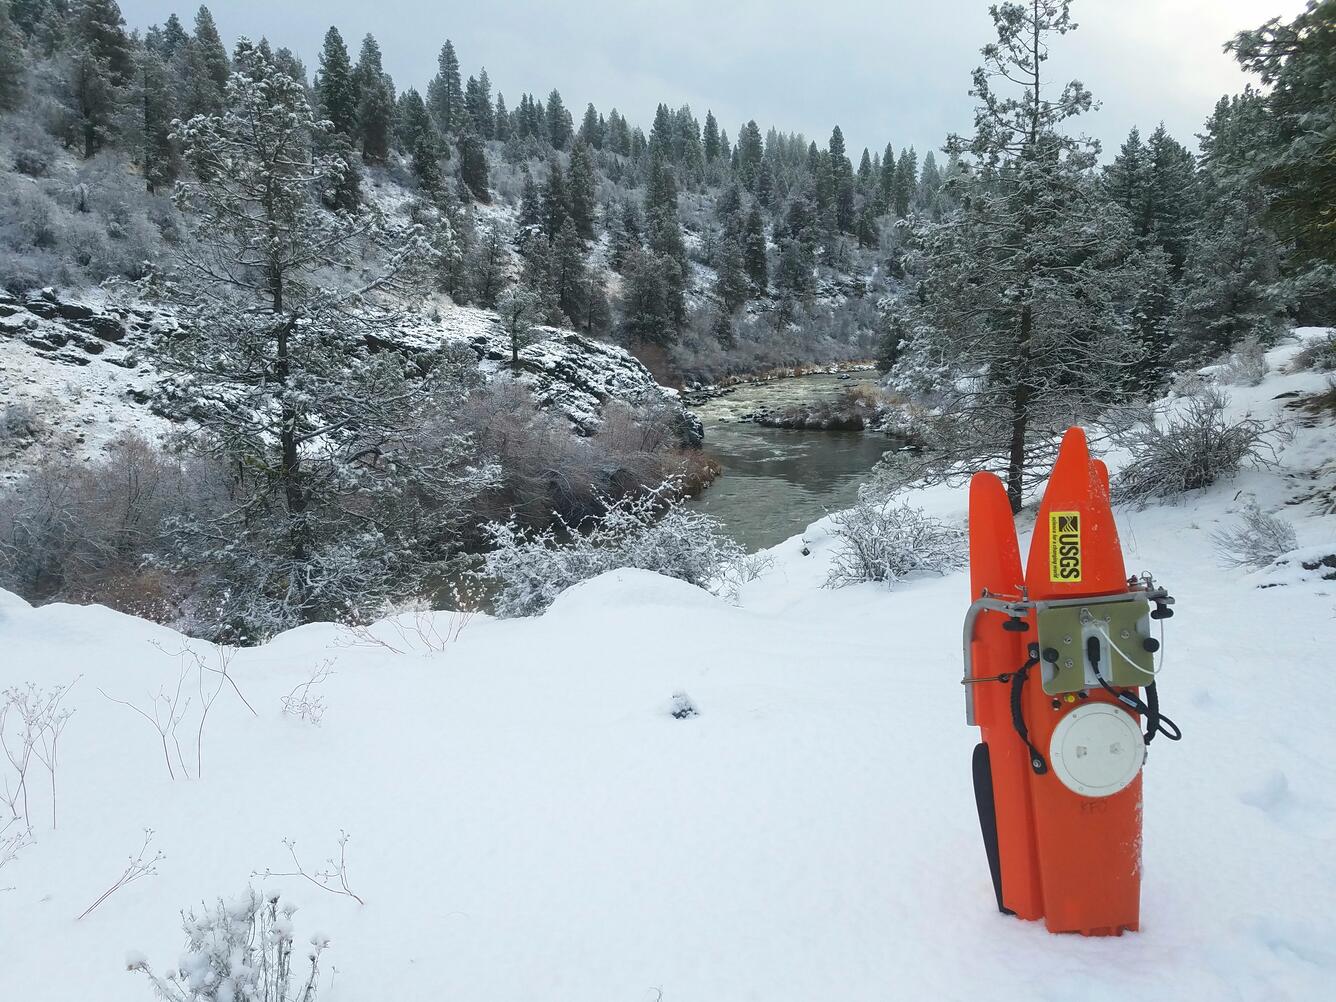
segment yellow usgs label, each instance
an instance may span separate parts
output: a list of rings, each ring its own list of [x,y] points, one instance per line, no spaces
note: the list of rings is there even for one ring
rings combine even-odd
[[[1049,541],[1050,578],[1053,582],[1076,583],[1082,581],[1082,555],[1080,521],[1080,513],[1075,511],[1057,512],[1049,513]]]

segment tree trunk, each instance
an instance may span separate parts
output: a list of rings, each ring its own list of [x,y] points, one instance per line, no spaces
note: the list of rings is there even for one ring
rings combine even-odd
[[[1028,428],[1029,404],[1032,393],[1030,382],[1030,340],[1033,322],[1031,305],[1027,303],[1022,308],[1020,324],[1019,351],[1015,363],[1016,381],[1012,391],[1011,408],[1011,427],[1008,463],[1007,492],[1013,514],[1019,513],[1023,504],[1026,441]]]

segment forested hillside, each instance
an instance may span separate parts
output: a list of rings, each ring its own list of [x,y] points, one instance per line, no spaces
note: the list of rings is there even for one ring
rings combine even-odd
[[[486,545],[485,521],[515,517],[529,529],[598,514],[613,496],[709,478],[679,404],[629,387],[648,383],[626,348],[662,383],[681,386],[786,367],[875,357],[887,374],[884,400],[914,451],[888,457],[878,481],[889,490],[987,467],[1006,474],[1014,508],[1026,503],[1066,424],[1129,414],[1187,371],[1227,353],[1254,360],[1293,322],[1324,323],[1336,314],[1332,243],[1333,3],[1317,3],[1290,25],[1275,21],[1228,44],[1260,85],[1220,99],[1194,144],[1149,121],[1114,153],[1082,138],[1081,116],[1097,108],[1083,84],[1048,78],[1046,52],[1073,28],[1065,2],[1002,6],[970,89],[978,106],[972,134],[946,134],[940,151],[847,149],[838,124],[822,142],[753,121],[726,124],[665,97],[655,110],[568,106],[560,91],[505,96],[476,58],[447,42],[415,81],[391,80],[374,37],[348,41],[330,26],[310,68],[289,47],[311,39],[247,39],[244,23],[230,52],[208,8],[155,25],[126,25],[115,0],[0,0],[0,314],[25,380],[57,400],[52,414],[7,397],[2,451],[26,478],[5,499],[4,581],[31,598],[78,597],[184,619],[205,632],[251,637],[312,619],[364,616],[417,594],[448,560]],[[173,442],[78,434],[104,445],[73,497],[57,486],[80,480],[55,464],[69,442],[53,432],[87,388],[90,355],[145,376],[119,396],[148,401],[176,434]],[[154,473],[154,506],[117,525],[103,485],[126,482],[126,464]],[[558,337],[575,354],[613,361],[593,384],[574,361],[555,385],[547,345]],[[100,336],[134,315],[134,335],[110,352]],[[27,375],[34,357],[65,367],[70,381]],[[577,415],[551,387],[586,385]]]

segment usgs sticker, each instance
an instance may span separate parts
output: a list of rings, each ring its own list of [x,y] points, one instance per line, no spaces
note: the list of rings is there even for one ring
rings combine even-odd
[[[1082,580],[1082,562],[1080,520],[1080,513],[1075,511],[1055,512],[1049,513],[1050,547],[1050,578],[1052,582],[1077,583]]]

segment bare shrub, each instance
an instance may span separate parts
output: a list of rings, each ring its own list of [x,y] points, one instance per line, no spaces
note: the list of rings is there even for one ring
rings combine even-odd
[[[832,516],[833,532],[839,541],[832,559],[826,585],[833,588],[871,581],[893,584],[910,574],[924,572],[943,574],[966,563],[965,534],[961,529],[926,515],[924,511],[892,497],[882,498],[865,493],[853,507]]]
[[[224,687],[229,687],[253,715],[258,715],[228,671],[237,649],[223,646],[215,647],[215,664],[211,664],[187,644],[180,652],[169,652],[157,645],[163,653],[179,659],[180,666],[175,687],[163,686],[142,705],[116,698],[99,688],[100,693],[108,700],[128,708],[148,723],[158,736],[169,778],[200,778],[202,774],[204,741],[208,716]],[[197,710],[191,715],[192,696],[186,692],[187,683],[193,681],[198,698]],[[189,719],[185,750],[181,744],[180,726]],[[192,742],[194,755],[188,755]]]
[[[8,764],[0,794],[11,819],[21,824],[26,832],[31,832],[36,822],[31,801],[33,793],[31,774],[35,763],[39,763],[46,769],[49,794],[51,827],[57,828],[57,772],[59,761],[59,741],[74,710],[61,705],[73,684],[45,689],[30,683],[0,691],[0,748]]]
[[[1293,357],[1291,365],[1294,370],[1309,369],[1319,371],[1329,371],[1336,370],[1336,328],[1328,330],[1324,335],[1306,341]]]
[[[286,695],[281,698],[282,713],[286,716],[291,716],[317,726],[321,723],[326,707],[323,696],[314,690],[325,682],[333,674],[331,667],[333,663],[332,659],[327,659],[316,666],[306,681],[297,685]]]
[[[25,402],[7,404],[0,414],[0,448],[11,448],[15,445],[26,443],[38,437],[45,428],[45,422],[34,406]]]
[[[636,568],[653,571],[717,592],[728,589],[728,575],[746,555],[741,546],[724,534],[718,519],[681,507],[676,481],[668,481],[654,490],[614,499],[603,495],[604,512],[572,524],[558,518],[558,529],[528,529],[514,521],[490,523],[483,528],[492,544],[479,575],[497,585],[494,601],[495,613],[504,617],[540,614],[568,587],[616,568]]]
[[[268,868],[262,873],[253,871],[252,876],[268,879],[276,877],[300,877],[329,893],[354,899],[359,905],[365,905],[365,901],[349,887],[346,848],[351,836],[341,830],[338,842],[338,856],[326,858],[324,870],[308,871],[301,863],[295,851],[295,841],[288,839],[282,840],[296,868],[291,871],[274,871]]]
[[[1230,398],[1215,386],[1204,385],[1189,392],[1178,409],[1149,413],[1144,420],[1121,433],[1117,439],[1131,451],[1131,461],[1120,471],[1114,489],[1118,498],[1141,504],[1209,486],[1237,472],[1243,465],[1268,466],[1275,464],[1275,442],[1286,434],[1285,428],[1247,416],[1232,422],[1226,414]]]
[[[166,549],[173,518],[190,511],[222,505],[226,489],[216,471],[201,463],[187,464],[131,432],[110,443],[105,460],[82,464],[69,455],[49,457],[0,496],[0,585],[37,602],[58,599],[104,603],[127,613],[162,619],[168,617],[180,602],[180,580],[159,568],[146,566],[146,558]]]
[[[1266,348],[1256,336],[1249,336],[1237,346],[1222,372],[1223,381],[1236,385],[1258,386],[1270,370],[1265,356]]]
[[[129,884],[148,876],[155,876],[157,872],[156,865],[165,857],[161,851],[156,851],[150,856],[149,851],[154,835],[153,829],[144,829],[144,842],[137,852],[129,857],[126,867],[114,882],[86,908],[76,917],[76,921],[81,920],[96,909],[109,898]]]
[[[25,827],[19,823],[19,819],[11,817],[0,821],[0,870],[15,860],[20,852],[32,844],[32,837]],[[13,888],[0,887],[0,891]]]
[[[1282,555],[1298,548],[1297,536],[1292,525],[1283,519],[1263,512],[1255,501],[1247,506],[1236,524],[1232,527],[1216,531],[1211,535],[1218,553],[1227,566],[1259,569],[1269,565]]]
[[[283,901],[278,893],[262,895],[250,888],[231,903],[219,899],[213,908],[182,913],[182,921],[188,944],[176,968],[163,977],[156,975],[145,958],[134,953],[127,958],[126,969],[146,975],[159,998],[169,1002],[313,1002],[318,991],[319,960],[330,941],[322,934],[311,935],[306,953],[307,973],[294,979],[292,965],[296,949],[293,922],[296,906]]]

